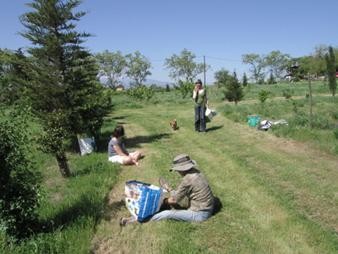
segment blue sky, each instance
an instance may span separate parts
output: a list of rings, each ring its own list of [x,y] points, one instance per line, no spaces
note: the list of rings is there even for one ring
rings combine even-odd
[[[163,68],[164,59],[179,53],[185,48],[191,51],[197,56],[196,60],[202,62],[202,56],[206,55],[206,61],[211,67],[207,75],[207,82],[213,82],[213,73],[223,67],[231,71],[235,70],[240,74],[248,69],[241,61],[241,55],[249,53],[267,54],[273,50],[279,50],[294,57],[311,54],[316,46],[321,44],[338,46],[338,0],[332,0],[238,0],[234,1],[218,0],[128,0],[84,0],[80,9],[88,12],[78,25],[78,30],[88,32],[93,35],[85,44],[91,52],[95,53],[107,49],[111,51],[121,50],[124,55],[138,50],[150,60],[153,66],[151,79],[169,81],[168,71]],[[29,46],[29,42],[20,36],[18,32],[23,30],[18,17],[29,9],[23,4],[30,1],[14,0],[2,0],[0,11],[1,34],[0,47],[12,49]]]

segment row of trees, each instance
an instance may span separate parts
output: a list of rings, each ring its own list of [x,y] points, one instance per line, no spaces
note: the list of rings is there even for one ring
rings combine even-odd
[[[95,57],[100,68],[99,77],[105,77],[107,80],[107,85],[112,88],[115,88],[123,77],[127,77],[132,80],[135,85],[139,86],[146,80],[147,76],[151,75],[150,68],[151,70],[151,64],[147,58],[138,51],[132,54],[123,55],[120,51],[112,52],[106,51],[96,54]],[[175,54],[170,57],[165,59],[165,68],[169,70],[169,76],[179,84],[179,81],[186,82],[192,82],[199,74],[203,72],[204,68],[209,68],[202,63],[199,63],[195,61],[196,56],[190,51],[184,48],[179,55]]]
[[[253,53],[242,55],[242,62],[250,66],[250,70],[251,76],[255,83],[261,84],[265,82],[267,76],[271,80],[273,79],[280,80],[284,78],[288,75],[292,77],[296,81],[305,78],[309,74],[314,77],[325,76],[327,75],[327,66],[326,57],[329,53],[330,47],[324,45],[316,46],[314,53],[310,55],[296,58],[292,58],[289,54],[285,54],[277,50],[273,51],[266,55],[261,55]],[[331,46],[332,52],[335,56],[335,59],[338,59],[338,48],[332,48]],[[338,62],[335,62],[335,66],[338,70]]]
[[[289,76],[292,80],[297,81],[304,78],[309,74],[314,77],[327,76],[327,62],[326,57],[329,53],[329,47],[321,45],[315,48],[315,52],[310,55],[297,58],[292,58],[289,54],[285,54],[278,50],[272,51],[268,55],[250,54],[243,54],[242,59],[243,63],[249,65],[249,71],[251,75],[251,79],[257,84],[261,84],[265,83],[272,84]],[[95,55],[101,70],[100,75],[105,75],[108,79],[108,84],[112,87],[116,86],[123,75],[125,75],[134,81],[135,84],[140,85],[150,73],[151,64],[145,57],[138,52],[124,56],[119,51],[115,52],[110,52],[106,51]],[[169,77],[179,84],[191,83],[197,76],[210,67],[196,61],[196,55],[187,49],[183,49],[179,54],[175,54],[165,60],[164,66],[169,72]],[[334,54],[336,59],[338,55],[338,48],[332,48],[332,54]],[[335,69],[338,65],[335,61]]]
[[[271,70],[270,76],[267,83],[271,84],[274,83],[274,77],[281,78],[282,73],[288,65],[288,56],[280,54],[281,53],[276,51],[271,53],[263,59],[256,55],[245,55],[243,58],[244,61],[251,64],[254,78],[258,81],[264,77],[262,71],[264,66],[270,66]],[[236,72],[231,75],[229,71],[224,69],[221,69],[215,73],[216,84],[219,88],[223,88],[224,98],[230,101],[234,101],[236,105],[243,97],[243,87],[247,85],[247,78],[245,72],[243,76],[242,85],[238,80]],[[327,52],[323,56],[325,61],[323,67],[321,63],[320,65],[324,70],[320,72],[323,75],[327,75],[329,83],[329,88],[333,96],[335,96],[337,86],[336,77],[337,64],[336,59],[336,53],[333,47],[328,47]],[[307,78],[311,78],[310,74],[314,74],[309,70],[319,70],[317,65],[309,67],[308,72]]]
[[[105,50],[104,52],[96,54],[95,57],[100,69],[98,76],[99,78],[104,77],[107,79],[106,85],[109,87],[114,89],[120,82],[121,78],[125,76],[132,80],[135,85],[139,86],[145,81],[147,76],[151,75],[150,68],[151,68],[151,64],[148,59],[144,56],[138,51],[124,56],[120,51],[112,52]]]

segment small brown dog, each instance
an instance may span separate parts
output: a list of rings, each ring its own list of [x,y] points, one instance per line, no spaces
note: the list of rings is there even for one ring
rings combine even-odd
[[[170,121],[170,123],[169,123],[171,127],[174,131],[179,129],[179,127],[178,127],[176,119],[172,119],[174,120]]]

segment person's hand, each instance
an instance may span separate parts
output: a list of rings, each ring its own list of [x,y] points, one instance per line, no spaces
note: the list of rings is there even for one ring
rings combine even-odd
[[[169,192],[173,191],[172,190],[172,189],[167,181],[162,177],[159,178],[159,183],[161,187]]]
[[[168,198],[164,198],[163,200],[163,204],[166,205],[168,205]]]

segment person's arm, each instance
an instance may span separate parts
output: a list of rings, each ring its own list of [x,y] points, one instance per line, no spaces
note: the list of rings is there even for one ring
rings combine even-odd
[[[121,156],[130,156],[124,152],[120,146],[121,145],[116,144],[113,146],[117,154]]]
[[[193,94],[193,99],[195,100],[197,96],[197,92],[196,89],[194,89]]]

